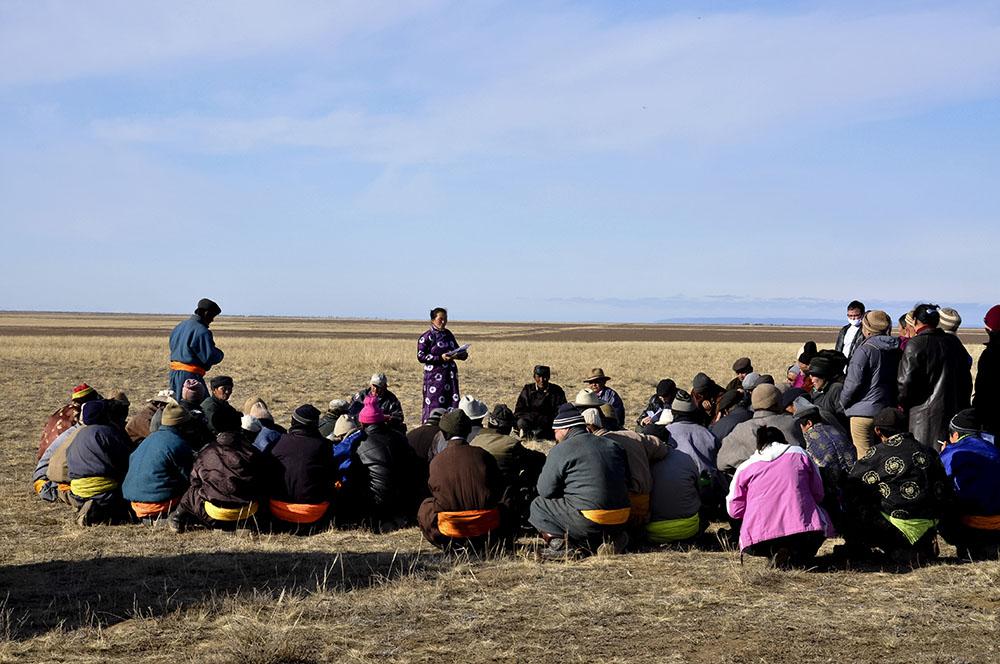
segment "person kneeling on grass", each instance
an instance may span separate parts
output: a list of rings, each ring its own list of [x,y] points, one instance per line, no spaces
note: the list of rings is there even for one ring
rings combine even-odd
[[[70,488],[67,497],[70,504],[77,508],[77,525],[88,526],[101,523],[121,523],[131,520],[131,513],[122,496],[121,483],[128,471],[129,455],[134,450],[124,428],[128,412],[128,403],[123,394],[119,398],[87,404],[88,411],[95,407],[104,412],[95,416],[87,411],[87,422],[94,421],[79,431],[66,453],[66,459]]]
[[[742,552],[756,556],[767,556],[777,568],[807,564],[814,556],[825,539],[835,534],[828,516],[820,505],[824,497],[822,480],[818,469],[802,447],[788,444],[783,433],[774,427],[764,426],[756,431],[757,451],[737,467],[726,502],[729,515],[735,519],[742,519],[739,544]]]
[[[939,457],[933,450],[923,446],[908,430],[905,416],[894,408],[885,408],[874,417],[874,430],[877,441],[850,471],[845,492],[847,515],[844,526],[845,550],[849,558],[870,555],[872,547],[880,549],[897,564],[912,565],[937,556],[936,526],[952,502],[952,490]]]
[[[196,524],[211,528],[230,530],[256,523],[254,518],[259,508],[265,475],[265,469],[262,455],[256,448],[245,444],[239,431],[241,421],[237,418],[234,422],[221,422],[224,431],[198,454],[192,467],[190,483],[177,508],[168,519],[168,524],[173,531],[179,533]]]
[[[122,486],[124,498],[131,502],[132,509],[143,523],[150,524],[159,519],[164,519],[177,504],[188,487],[191,469],[194,462],[193,442],[197,434],[192,424],[194,420],[190,413],[176,402],[167,405],[162,415],[160,427],[142,441],[130,457],[128,471]]]
[[[538,480],[538,495],[531,504],[529,519],[547,545],[543,555],[547,557],[564,557],[569,546],[579,546],[593,550],[605,540],[611,540],[615,549],[623,549],[627,542],[625,530],[631,511],[628,491],[629,469],[627,454],[617,442],[587,432],[585,421],[579,410],[570,404],[562,404],[552,422],[557,445],[549,452]]]
[[[700,493],[702,489],[701,474],[695,461],[687,453],[667,447],[666,456],[651,465],[652,487],[650,503],[651,519],[646,528],[646,537],[652,544],[683,544],[691,541],[704,531],[709,521],[700,516],[702,505]]]
[[[318,409],[306,403],[294,410],[290,429],[274,444],[266,458],[268,463],[269,509],[272,519],[272,525],[279,529],[309,528],[324,524],[330,511],[336,477],[331,441],[321,435],[318,428],[320,413]]]
[[[965,559],[996,559],[1000,553],[1000,449],[982,438],[981,425],[974,408],[962,410],[953,417],[949,425],[950,435],[940,455],[944,468],[952,483],[956,496],[956,514],[942,521],[940,531],[945,540],[957,547],[959,557]]]
[[[454,410],[442,417],[438,426],[447,439],[447,447],[430,462],[428,485],[432,496],[423,501],[418,511],[417,521],[426,539],[439,548],[466,547],[479,551],[509,543],[509,520],[506,506],[500,504],[504,491],[503,481],[498,464],[490,453],[479,447],[471,446],[466,439],[472,427],[471,419],[461,410]]]

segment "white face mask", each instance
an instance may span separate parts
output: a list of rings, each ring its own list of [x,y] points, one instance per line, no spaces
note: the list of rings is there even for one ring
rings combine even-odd
[[[849,319],[848,320],[848,324],[852,326],[857,327],[861,325],[862,320],[860,319],[855,320]]]

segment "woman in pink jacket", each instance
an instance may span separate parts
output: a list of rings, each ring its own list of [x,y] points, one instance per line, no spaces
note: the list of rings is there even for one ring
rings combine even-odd
[[[815,555],[825,538],[835,534],[828,515],[820,506],[823,496],[823,484],[818,470],[803,448],[787,443],[781,431],[772,427],[761,427],[757,432],[757,451],[737,468],[726,501],[729,514],[733,519],[741,519],[740,548],[746,554],[770,557],[774,566],[783,567],[808,563]]]

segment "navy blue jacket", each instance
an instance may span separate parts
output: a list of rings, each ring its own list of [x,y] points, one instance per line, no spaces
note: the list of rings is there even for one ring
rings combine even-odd
[[[123,430],[111,425],[103,424],[84,425],[67,451],[67,463],[70,480],[91,477],[104,477],[120,482],[124,479],[128,468],[129,456],[133,448],[130,440]]]

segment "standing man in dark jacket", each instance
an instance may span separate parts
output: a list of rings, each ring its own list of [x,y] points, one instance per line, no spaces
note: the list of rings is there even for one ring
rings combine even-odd
[[[903,353],[898,372],[898,387],[900,404],[909,413],[909,431],[925,446],[936,449],[939,443],[948,437],[948,422],[960,410],[969,407],[972,391],[972,381],[967,352],[958,337],[948,334],[937,328],[939,320],[938,306],[931,304],[922,304],[915,307],[916,335],[909,340]]]
[[[172,330],[169,341],[170,351],[170,365],[169,384],[175,395],[180,395],[185,381],[193,378],[204,385],[204,377],[208,370],[222,361],[224,357],[224,352],[215,346],[214,338],[208,327],[221,312],[219,305],[210,299],[202,298],[198,303],[193,315],[180,323]]]
[[[281,529],[294,529],[300,527],[311,527],[324,522],[330,510],[336,478],[331,442],[320,434],[318,427],[320,412],[313,405],[305,404],[294,410],[289,431],[281,436],[271,449],[266,457],[268,464],[269,506],[274,525]]]
[[[447,447],[432,459],[428,483],[431,494],[420,506],[417,519],[426,539],[439,548],[446,549],[454,545],[469,546],[476,550],[508,543],[510,539],[509,516],[501,503],[504,491],[502,477],[496,461],[490,453],[479,447],[471,446],[465,439],[471,429],[471,419],[461,410],[454,410],[442,417],[440,423],[441,430],[447,439]]]
[[[622,548],[627,542],[624,529],[631,512],[628,490],[629,478],[628,457],[620,445],[610,439],[589,433],[582,415],[573,405],[563,404],[553,422],[557,444],[548,455],[537,485],[539,496],[531,503],[530,520],[548,546],[543,555],[558,557],[566,555],[567,547],[577,545],[592,549],[608,537],[614,542],[615,548]]]
[[[862,321],[862,334],[865,338],[850,360],[840,399],[845,415],[849,417],[850,432],[858,458],[863,457],[873,442],[874,416],[886,407],[894,407],[898,404],[897,385],[896,381],[901,354],[898,339],[889,335],[892,325],[891,319],[885,311],[874,310],[866,313]]]
[[[861,322],[865,312],[865,305],[859,301],[855,300],[847,306],[847,315],[848,321],[847,325],[843,326],[839,332],[835,346],[835,350],[844,354],[845,358],[849,361],[862,340],[861,327]]]
[[[564,390],[560,386],[550,382],[551,371],[549,367],[544,365],[536,365],[533,372],[534,382],[524,385],[516,402],[514,414],[517,419],[517,426],[523,437],[551,440],[553,435],[552,422],[559,407],[567,402]]]
[[[975,393],[972,404],[976,411],[976,415],[984,431],[994,435],[1000,432],[1000,304],[992,306],[984,318],[985,327],[989,336],[989,340],[980,356],[975,384]]]

